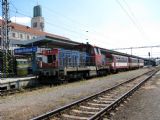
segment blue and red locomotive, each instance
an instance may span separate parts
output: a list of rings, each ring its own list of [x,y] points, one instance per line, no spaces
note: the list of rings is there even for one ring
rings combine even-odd
[[[56,48],[48,50],[43,50],[41,54],[42,55],[42,59],[38,63],[39,76],[50,76],[56,78],[66,80],[64,79],[73,78],[85,78],[87,77],[105,75],[110,72],[117,72],[123,70],[136,69],[144,66],[144,60],[137,57],[135,57],[125,54],[116,54],[109,51],[109,50],[87,44],[81,44],[69,50],[64,49],[60,48]]]

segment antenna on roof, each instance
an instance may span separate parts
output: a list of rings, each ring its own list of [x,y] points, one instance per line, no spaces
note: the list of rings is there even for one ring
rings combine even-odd
[[[37,6],[39,3],[39,1],[37,0]]]

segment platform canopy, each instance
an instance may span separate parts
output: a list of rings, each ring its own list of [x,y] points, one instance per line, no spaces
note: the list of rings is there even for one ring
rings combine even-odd
[[[79,45],[83,43],[72,41],[72,40],[68,38],[62,37],[61,38],[59,37],[50,36],[46,35],[47,36],[41,36],[34,39],[28,40],[11,40],[11,44],[16,45],[22,47],[31,47],[35,46],[41,48],[61,48],[70,49],[75,48],[76,45]],[[104,52],[108,52],[112,54],[121,55],[131,57],[140,58],[145,60],[149,60],[146,58],[147,59],[136,56],[124,53],[122,53],[120,52],[107,49],[101,48],[101,51]]]
[[[28,40],[22,40],[24,41],[18,40],[13,40],[11,43],[11,44],[16,45],[22,47],[28,47],[35,46],[40,47],[44,48],[42,47],[55,48],[71,48],[75,46],[76,45],[82,44],[81,43],[73,41],[69,39],[61,39],[50,36],[41,36],[34,39]]]

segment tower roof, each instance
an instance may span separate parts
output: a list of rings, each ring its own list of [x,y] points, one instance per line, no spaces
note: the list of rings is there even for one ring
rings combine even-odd
[[[41,17],[42,15],[42,9],[40,5],[36,5],[38,6],[34,6],[33,11],[33,17]]]

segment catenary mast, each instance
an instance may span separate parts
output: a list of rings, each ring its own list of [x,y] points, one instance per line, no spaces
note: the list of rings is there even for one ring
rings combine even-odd
[[[9,54],[10,54],[9,50],[10,46],[8,45],[10,45],[9,34],[9,22],[10,24],[9,17],[9,4],[8,0],[2,0],[2,29],[1,29],[2,31],[1,38],[2,36],[1,41],[1,46],[3,58],[2,69],[2,73],[4,73],[0,76],[3,77],[8,77],[9,73]]]

